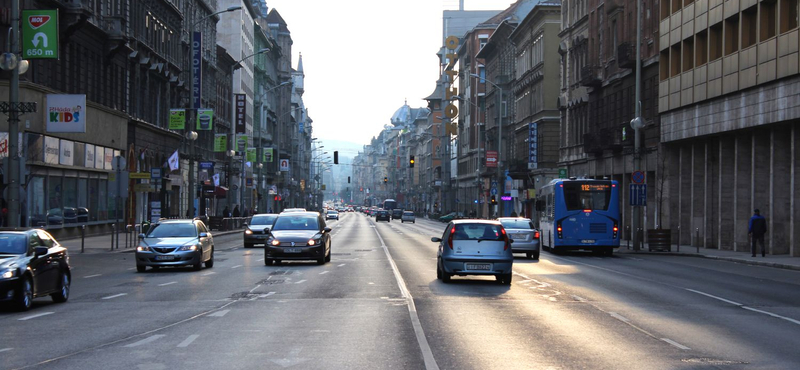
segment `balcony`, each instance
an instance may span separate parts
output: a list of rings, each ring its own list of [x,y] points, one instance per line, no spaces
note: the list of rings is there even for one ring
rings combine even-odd
[[[602,80],[600,77],[600,68],[597,66],[589,65],[581,68],[580,75],[580,83],[582,86],[593,87],[598,87],[602,84]]]
[[[619,68],[634,68],[636,59],[635,58],[635,48],[633,44],[629,42],[623,42],[618,46],[617,51],[617,61]]]

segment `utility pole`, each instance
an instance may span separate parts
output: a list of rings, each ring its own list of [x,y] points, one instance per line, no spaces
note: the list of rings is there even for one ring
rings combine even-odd
[[[19,63],[15,63],[18,64],[10,72],[8,121],[9,125],[9,135],[8,139],[9,145],[9,166],[8,171],[9,177],[8,200],[8,213],[11,217],[7,225],[11,227],[16,227],[20,226],[20,185],[21,179],[19,153],[19,112],[18,108],[19,104]],[[12,29],[10,37],[10,52],[14,54],[18,54],[19,48],[19,27],[20,19],[19,0],[11,0],[11,25]]]
[[[635,71],[635,117],[631,122],[631,126],[634,130],[634,171],[641,171],[641,131],[643,127],[643,121],[641,117],[641,16],[642,0],[637,0],[637,21]],[[638,232],[641,227],[641,206],[633,205],[632,217],[633,246],[635,251],[639,251],[641,247],[641,242],[639,232]]]

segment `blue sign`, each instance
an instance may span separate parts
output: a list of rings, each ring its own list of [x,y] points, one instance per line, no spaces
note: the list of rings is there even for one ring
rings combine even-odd
[[[301,135],[304,131],[304,122],[301,120],[299,123],[299,130],[298,130]]]
[[[491,188],[490,193],[492,195],[497,195],[498,192],[496,187],[492,187],[494,188]]]
[[[538,163],[538,122],[534,122],[529,124],[529,163]]]
[[[630,184],[629,193],[629,202],[631,206],[647,206],[647,184]]]
[[[645,181],[645,173],[642,171],[634,171],[632,174],[632,182],[636,184],[643,184]]]
[[[213,170],[215,163],[210,161],[202,161],[200,162],[199,163],[199,169],[202,170]]]
[[[161,168],[151,168],[151,178],[154,179],[161,179],[162,177],[162,173]]]
[[[194,93],[194,97],[193,108],[197,109],[201,108],[202,76],[202,34],[199,32],[194,32],[192,40],[192,52],[191,50],[192,58],[192,69],[193,75],[191,83],[191,87]]]

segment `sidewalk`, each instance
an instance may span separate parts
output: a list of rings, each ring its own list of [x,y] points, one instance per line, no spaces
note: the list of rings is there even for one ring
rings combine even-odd
[[[138,239],[137,235],[127,235],[122,232],[119,236],[119,248],[115,247],[113,251],[111,250],[112,240],[112,235],[108,234],[99,236],[88,236],[83,240],[84,254],[109,253],[120,253],[133,252],[138,243]],[[81,238],[75,238],[73,239],[60,239],[58,240],[61,245],[67,248],[70,254],[80,254],[82,242]],[[216,237],[233,234],[240,233],[244,230],[242,229],[227,231],[213,231],[211,236]],[[126,236],[130,238],[126,249]],[[116,243],[116,236],[113,242]]]
[[[728,250],[724,250],[701,248],[698,249],[689,245],[681,245],[679,252],[677,246],[673,245],[670,252],[664,252],[648,251],[647,244],[638,252],[627,248],[627,244],[624,240],[619,248],[615,253],[630,255],[660,255],[681,256],[698,257],[728,261],[752,265],[795,270],[800,271],[800,258],[787,255],[767,255],[763,257],[759,254],[755,257],[751,257],[751,252],[740,252]]]

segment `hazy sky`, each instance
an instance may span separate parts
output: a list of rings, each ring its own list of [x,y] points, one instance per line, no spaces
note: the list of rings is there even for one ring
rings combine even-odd
[[[441,45],[443,10],[457,10],[459,0],[267,0],[268,8],[277,10],[287,23],[293,40],[293,65],[296,69],[299,52],[303,55],[305,78],[304,102],[313,121],[314,136],[320,139],[340,140],[366,144],[389,122],[394,112],[403,105],[406,97],[411,108],[426,107],[426,102],[422,99],[434,91],[438,70],[438,60],[436,53]],[[507,8],[514,0],[465,0],[465,10],[501,10]]]

